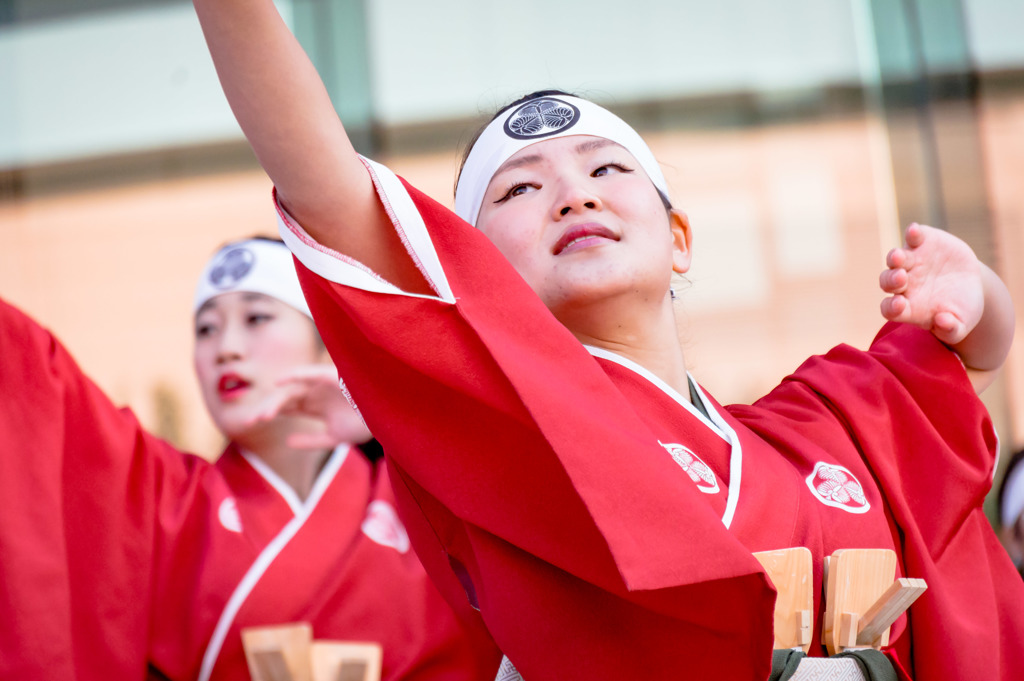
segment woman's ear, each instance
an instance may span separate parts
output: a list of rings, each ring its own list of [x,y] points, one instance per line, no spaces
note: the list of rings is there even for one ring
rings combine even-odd
[[[680,274],[687,272],[691,265],[692,252],[691,247],[692,234],[688,217],[682,210],[672,208],[669,212],[670,227],[673,241],[673,271]]]

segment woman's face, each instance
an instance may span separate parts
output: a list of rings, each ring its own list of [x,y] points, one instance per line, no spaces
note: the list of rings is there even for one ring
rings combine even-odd
[[[217,427],[230,439],[237,439],[249,430],[248,421],[256,415],[256,406],[278,387],[276,381],[298,367],[324,362],[327,355],[318,341],[313,323],[307,316],[275,298],[252,292],[231,292],[214,297],[202,306],[195,317],[195,338],[194,361],[196,373],[207,408]]]
[[[685,272],[689,265],[689,226],[681,212],[670,219],[654,185],[632,155],[621,146],[606,139],[592,136],[568,136],[539,142],[519,151],[497,170],[486,191],[476,226],[492,241],[556,315],[611,295],[627,294],[659,299],[667,297],[672,271]]]

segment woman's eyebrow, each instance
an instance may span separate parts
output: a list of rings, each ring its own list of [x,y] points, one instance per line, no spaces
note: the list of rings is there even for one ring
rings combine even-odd
[[[497,175],[503,172],[524,166],[533,164],[542,160],[542,156],[539,154],[530,154],[523,156],[508,160],[495,171],[492,177]]]
[[[504,172],[517,168],[533,164],[542,160],[543,156],[539,154],[531,154],[508,160],[495,171],[492,177]],[[622,146],[611,140],[604,138],[595,138],[586,140],[577,145],[573,150],[578,154],[582,154],[608,146]]]
[[[609,139],[603,138],[596,138],[583,141],[575,147],[575,151],[580,154],[596,150],[610,145],[619,146],[617,143]]]
[[[201,314],[207,311],[216,309],[216,302],[214,298],[211,298],[203,303],[195,312],[194,317],[197,317]]]

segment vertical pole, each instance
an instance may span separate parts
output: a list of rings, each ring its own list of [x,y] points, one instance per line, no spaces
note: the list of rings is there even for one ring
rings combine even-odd
[[[368,11],[365,0],[293,0],[293,31],[317,69],[357,151],[366,155],[375,155],[379,150],[373,103],[369,50]]]

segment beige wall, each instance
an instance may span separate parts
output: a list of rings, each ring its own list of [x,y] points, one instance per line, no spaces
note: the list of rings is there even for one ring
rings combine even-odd
[[[689,212],[694,231],[695,266],[681,287],[680,323],[693,373],[722,402],[749,401],[764,393],[804,358],[842,341],[864,347],[880,325],[878,279],[885,251],[899,242],[898,230],[893,221],[884,135],[864,120],[850,119],[749,129],[649,135],[653,150],[663,163],[677,206]],[[130,404],[147,424],[186,448],[213,456],[222,444],[206,416],[191,374],[191,301],[193,284],[210,252],[227,239],[275,231],[268,181],[259,170],[1,203],[0,217],[4,238],[0,258],[0,295],[24,308],[56,332],[86,369],[116,402]],[[1019,300],[1024,300],[1024,283],[1018,270],[1024,232],[1020,195],[1024,153],[1024,102],[987,110],[984,129],[993,198],[1005,259],[1003,266]],[[449,202],[455,159],[449,154],[385,160],[399,173],[441,201]],[[1015,406],[1024,394],[1024,354],[1017,342],[1007,388]],[[1003,423],[1004,440],[1018,446],[1024,433],[1024,413],[1018,405],[1011,425]]]
[[[191,368],[191,299],[193,287],[207,256],[224,240],[257,232],[272,233],[276,230],[269,208],[270,184],[261,171],[231,175],[135,186],[0,204],[4,243],[0,255],[0,295],[34,315],[61,338],[81,364],[115,402],[131,405],[145,424],[169,436],[182,446],[212,456],[219,453],[221,443],[203,409]]]
[[[1024,98],[992,98],[985,101],[981,109],[982,147],[989,193],[989,205],[995,229],[999,272],[1009,286],[1015,302],[1017,315],[1017,334],[1004,376],[1007,400],[1006,410],[1009,426],[1003,430],[1004,441],[1015,450],[1024,446]]]

